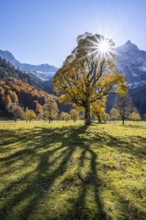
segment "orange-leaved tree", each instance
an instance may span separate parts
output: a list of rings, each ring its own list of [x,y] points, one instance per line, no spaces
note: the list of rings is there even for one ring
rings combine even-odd
[[[55,92],[60,93],[60,101],[66,103],[72,103],[76,106],[83,108],[85,113],[85,125],[91,125],[91,105],[106,96],[110,93],[116,93],[121,95],[125,95],[127,88],[124,79],[123,75],[114,72],[115,64],[115,58],[113,50],[114,48],[114,43],[111,39],[106,39],[102,36],[97,34],[93,35],[89,33],[85,33],[77,38],[77,46],[72,52],[66,59],[63,65],[57,72],[54,78],[54,82],[53,83]]]

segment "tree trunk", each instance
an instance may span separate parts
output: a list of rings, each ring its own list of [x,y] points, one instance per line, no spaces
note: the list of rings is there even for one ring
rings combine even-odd
[[[122,123],[124,126],[125,117],[123,115],[122,119]]]
[[[101,123],[101,119],[100,115],[97,115],[98,121],[100,123]]]
[[[90,97],[91,96],[87,97],[85,108],[85,125],[87,126],[91,125],[90,111]]]

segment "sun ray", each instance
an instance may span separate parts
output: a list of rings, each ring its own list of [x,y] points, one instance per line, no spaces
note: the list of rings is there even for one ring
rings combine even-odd
[[[89,40],[90,46],[88,44],[87,49],[89,49],[92,55],[94,55],[94,59],[101,59],[105,58],[103,59],[108,59],[110,58],[112,53],[113,53],[114,45],[115,45],[113,41],[109,39],[105,38],[103,36],[99,38],[98,37],[94,39],[96,40],[91,40],[91,39]]]

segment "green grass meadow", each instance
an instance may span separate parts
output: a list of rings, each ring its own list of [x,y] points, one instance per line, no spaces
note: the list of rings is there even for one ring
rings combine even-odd
[[[120,122],[112,122],[105,124],[100,124],[94,123],[88,128],[84,126],[83,121],[73,122],[63,122],[59,121],[50,123],[43,121],[36,121],[30,122],[20,121],[16,122],[8,121],[0,121],[0,220],[84,220],[88,219],[99,220],[146,220],[146,122],[126,122],[124,127]]]

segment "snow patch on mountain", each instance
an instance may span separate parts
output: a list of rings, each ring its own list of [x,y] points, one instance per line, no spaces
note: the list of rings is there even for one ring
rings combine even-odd
[[[143,66],[139,67],[139,70],[145,72],[146,72],[146,66]]]
[[[129,89],[133,89],[140,88],[146,86],[146,80],[142,80],[144,81],[136,82],[127,83],[127,85]]]

